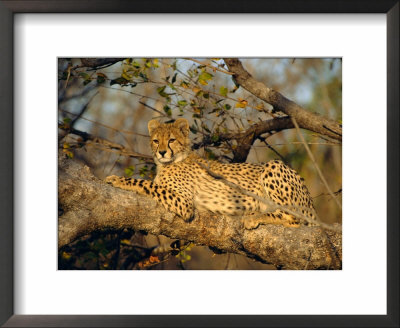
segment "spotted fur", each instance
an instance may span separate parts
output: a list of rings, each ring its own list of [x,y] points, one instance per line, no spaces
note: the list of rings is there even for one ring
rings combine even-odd
[[[206,166],[213,172],[222,176],[227,180],[246,190],[259,196],[273,201],[279,205],[289,205],[301,207],[304,214],[314,219],[312,199],[301,177],[292,169],[280,161],[274,160],[264,164],[252,164],[248,163],[226,164],[215,161],[208,161],[190,150],[189,125],[187,120],[181,118],[170,124],[161,124],[155,120],[151,120],[148,124],[151,147],[157,167],[157,175],[153,181],[112,176],[106,177],[106,182],[116,187],[137,192],[149,196],[163,204],[166,209],[177,214],[186,220],[190,220],[194,215],[194,209],[207,210],[213,213],[230,216],[237,216],[250,215],[243,222],[246,229],[255,229],[261,224],[275,223],[290,226],[297,226],[301,223],[307,223],[281,210],[277,210],[268,213],[268,206],[252,197],[248,196],[229,186],[220,179],[216,179],[207,172],[202,165]],[[309,207],[310,211],[304,210]]]

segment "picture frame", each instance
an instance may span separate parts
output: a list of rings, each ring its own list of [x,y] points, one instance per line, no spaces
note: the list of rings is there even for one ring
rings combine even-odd
[[[159,0],[150,2],[102,1],[81,2],[73,1],[18,1],[0,1],[0,61],[3,65],[3,72],[0,76],[0,105],[2,116],[0,130],[2,155],[0,159],[0,176],[1,180],[0,199],[1,216],[0,223],[0,323],[6,327],[52,327],[57,326],[80,327],[126,327],[159,326],[194,327],[201,326],[294,327],[299,326],[322,327],[330,326],[379,327],[395,327],[399,325],[398,246],[399,234],[399,138],[397,132],[399,128],[399,97],[398,93],[399,77],[399,1],[393,0],[379,1],[375,0],[357,1],[314,0],[310,1],[287,0],[258,2],[254,1],[216,2],[207,1],[197,2],[174,1],[170,2]],[[13,185],[14,168],[13,157],[14,150],[13,143],[13,53],[13,15],[19,13],[121,13],[130,13],[302,13],[385,13],[387,17],[387,162],[387,255],[387,315],[367,315],[328,316],[297,315],[285,316],[269,315],[267,321],[264,315],[240,315],[236,316],[216,315],[211,316],[167,315],[152,316],[138,315],[99,316],[81,315],[14,315],[13,244],[13,215],[15,199]]]

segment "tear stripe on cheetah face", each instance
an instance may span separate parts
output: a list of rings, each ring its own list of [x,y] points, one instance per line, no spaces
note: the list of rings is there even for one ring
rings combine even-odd
[[[194,209],[204,209],[216,214],[231,216],[240,216],[264,212],[265,208],[262,202],[227,185],[209,174],[201,165],[207,166],[214,172],[251,193],[273,201],[278,205],[302,208],[309,208],[310,212],[305,211],[305,215],[315,218],[311,214],[314,210],[311,198],[307,189],[302,180],[296,172],[280,161],[274,160],[264,164],[237,163],[233,164],[226,164],[215,161],[207,161],[190,150],[189,125],[185,119],[180,118],[171,124],[161,124],[157,121],[153,120],[148,123],[148,127],[151,139],[151,147],[157,167],[157,174],[153,182],[145,180],[114,177],[108,177],[106,181],[116,187],[137,192],[149,196],[158,201],[168,210],[177,214],[186,220],[193,218]],[[275,212],[264,214],[265,219],[260,216],[246,222],[245,228],[254,229],[261,224],[280,223],[295,226],[303,222],[294,216],[281,210],[271,210]]]

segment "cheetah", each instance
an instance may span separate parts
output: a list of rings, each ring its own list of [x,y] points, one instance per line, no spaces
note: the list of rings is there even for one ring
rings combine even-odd
[[[107,177],[105,181],[115,187],[132,191],[149,196],[161,203],[167,210],[175,213],[188,222],[193,219],[195,210],[207,210],[215,214],[237,217],[241,217],[245,229],[255,229],[261,224],[281,224],[285,226],[296,227],[302,224],[308,225],[308,221],[297,218],[281,209],[268,210],[268,205],[251,195],[255,195],[271,201],[278,205],[299,207],[308,218],[315,219],[313,203],[308,190],[304,184],[302,178],[292,169],[279,160],[273,160],[263,164],[237,163],[227,164],[216,161],[209,161],[201,157],[191,150],[191,143],[189,137],[189,122],[183,118],[179,118],[173,123],[161,123],[156,120],[149,121],[148,126],[151,148],[157,168],[157,173],[154,181],[114,176]],[[223,179],[216,178],[210,172],[220,175]],[[235,188],[222,180],[228,181],[239,188]],[[245,194],[240,192],[240,188],[249,192]]]

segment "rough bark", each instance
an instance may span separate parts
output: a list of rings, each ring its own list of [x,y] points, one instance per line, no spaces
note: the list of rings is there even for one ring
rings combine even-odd
[[[239,219],[235,218],[216,216],[209,213],[197,213],[193,221],[188,223],[163,208],[150,198],[109,186],[94,176],[88,167],[83,165],[72,159],[68,159],[60,151],[59,160],[59,206],[61,214],[58,223],[58,246],[61,247],[72,242],[81,236],[97,230],[130,228],[136,230],[143,230],[155,235],[164,235],[174,239],[187,240],[199,245],[207,245],[226,252],[241,254],[264,263],[270,263],[285,269],[341,269],[342,240],[341,233],[330,231],[323,232],[320,227],[309,227],[291,228],[275,225],[265,225],[253,230],[245,230],[241,225]]]
[[[124,60],[124,58],[81,58],[81,62],[83,67],[87,67],[95,69],[99,69],[110,66],[120,61]]]
[[[237,83],[245,89],[260,99],[265,101],[273,106],[275,110],[280,111],[290,116],[295,118],[300,127],[329,137],[333,139],[342,141],[342,126],[337,122],[306,110],[294,102],[288,99],[278,92],[270,88],[253,78],[244,68],[241,62],[235,58],[225,58],[224,60],[231,72],[234,73],[234,77]]]

